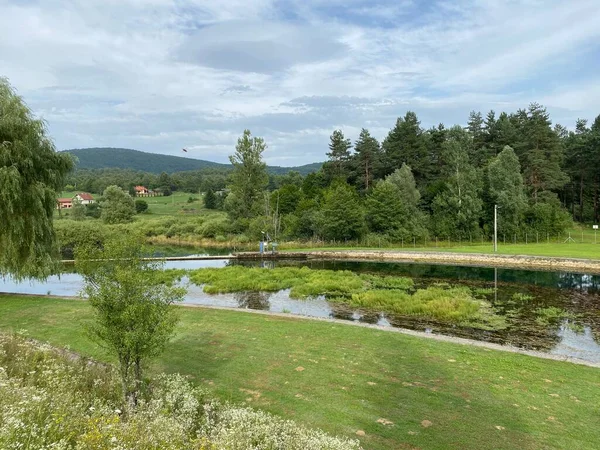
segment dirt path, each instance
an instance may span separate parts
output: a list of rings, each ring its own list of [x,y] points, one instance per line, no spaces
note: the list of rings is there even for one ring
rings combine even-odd
[[[437,252],[368,250],[345,250],[341,251],[315,251],[305,252],[306,257],[312,259],[338,259],[362,261],[411,262],[496,267],[558,271],[594,273],[600,274],[600,260],[519,255],[496,255],[490,254]],[[279,252],[280,257],[284,257],[287,252]]]

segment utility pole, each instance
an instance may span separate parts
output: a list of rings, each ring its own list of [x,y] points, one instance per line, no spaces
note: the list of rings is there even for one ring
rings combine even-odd
[[[497,251],[497,206],[495,203],[494,208],[494,253],[498,252]]]

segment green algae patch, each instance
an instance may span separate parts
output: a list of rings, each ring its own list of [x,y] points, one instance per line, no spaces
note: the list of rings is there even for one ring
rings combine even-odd
[[[358,274],[350,271],[314,270],[309,268],[285,267],[269,269],[232,266],[223,268],[211,268],[192,271],[189,276],[191,282],[203,286],[203,291],[210,294],[254,291],[273,292],[290,289],[290,297],[300,299],[322,296],[331,301],[344,303],[352,307],[384,312],[410,317],[414,317],[486,329],[506,329],[506,320],[495,313],[490,303],[480,298],[468,287],[459,287],[446,284],[437,284],[424,289],[415,289],[413,279],[405,277],[383,276],[368,274]]]

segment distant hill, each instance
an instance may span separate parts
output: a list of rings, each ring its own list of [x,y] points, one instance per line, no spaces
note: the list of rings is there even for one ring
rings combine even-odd
[[[231,165],[190,158],[145,152],[130,149],[116,148],[86,148],[78,149],[64,150],[78,158],[77,168],[85,169],[117,168],[156,173],[169,173],[194,170],[209,169],[231,169]],[[307,165],[292,167],[268,166],[268,172],[274,174],[281,175],[293,170],[305,175],[318,171],[323,163],[313,163]]]

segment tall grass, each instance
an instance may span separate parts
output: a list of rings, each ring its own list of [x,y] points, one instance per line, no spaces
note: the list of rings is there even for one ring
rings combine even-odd
[[[320,431],[308,429],[261,411],[229,404],[223,404],[209,398],[205,390],[193,386],[181,375],[161,375],[150,381],[143,400],[135,409],[126,409],[120,402],[118,375],[112,367],[89,363],[73,356],[69,358],[48,346],[28,341],[18,337],[0,334],[0,449],[105,450],[123,449],[156,450],[277,449],[315,449],[350,450],[359,448],[359,442],[329,436]]]

